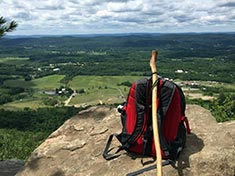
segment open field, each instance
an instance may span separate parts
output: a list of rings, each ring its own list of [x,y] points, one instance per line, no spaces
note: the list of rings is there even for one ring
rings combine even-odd
[[[76,90],[77,89],[91,89],[103,87],[107,86],[108,87],[114,88],[118,86],[118,84],[120,84],[126,81],[132,83],[138,79],[142,78],[139,76],[75,76],[68,84],[70,87]]]
[[[82,94],[78,94],[74,97],[72,99],[70,103],[70,105],[74,105],[79,107],[81,105],[90,105],[105,104],[109,104],[120,103],[124,102],[124,101],[127,96],[127,90],[130,90],[122,87],[118,88],[115,88],[99,89],[92,90]]]
[[[40,99],[25,99],[21,100],[18,100],[13,102],[7,103],[1,106],[0,107],[1,107],[5,109],[12,110],[14,111],[26,108],[36,109],[40,107],[46,107],[41,101]]]
[[[29,58],[25,58],[15,57],[6,57],[4,58],[0,58],[0,63],[12,64],[16,64],[23,63],[28,60],[29,60]]]
[[[78,93],[73,96],[68,104],[74,106],[86,105],[107,104],[122,103],[127,96],[129,90],[129,86],[120,85],[123,83],[128,81],[130,85],[135,81],[141,78],[140,76],[76,76],[67,85]],[[49,76],[46,76],[42,78],[35,79],[31,81],[24,81],[23,79],[11,80],[4,81],[4,85],[12,88],[16,87],[20,87],[28,89],[32,89],[31,93],[32,94],[28,96],[19,100],[7,103],[1,106],[6,109],[21,109],[27,107],[34,109],[47,106],[43,102],[47,99],[53,98],[57,100],[59,104],[63,104],[66,99],[66,96],[53,95],[49,95],[43,92],[49,91],[53,91],[61,86],[65,86],[60,82],[64,77],[64,75],[53,75]],[[83,93],[79,93],[80,89],[85,91]]]
[[[143,76],[75,76],[72,80],[68,82],[67,86],[77,92],[70,99],[67,104],[69,106],[75,106],[77,107],[87,105],[107,104],[122,103],[126,99],[128,94],[130,85],[134,82]],[[4,81],[4,85],[11,87],[17,87],[30,88],[33,90],[33,94],[29,97],[23,98],[23,99],[10,102],[0,107],[7,108],[12,108],[14,107],[18,109],[28,107],[35,109],[41,107],[47,106],[43,102],[52,98],[57,100],[60,105],[64,104],[65,100],[69,98],[65,96],[53,95],[48,95],[45,91],[53,91],[57,88],[65,85],[61,81],[66,75],[51,75],[29,81],[24,81],[23,79],[11,80]],[[233,84],[215,82],[205,81],[190,81],[190,84],[193,83],[193,86],[197,86],[200,88],[193,88],[189,86],[187,81],[183,82],[178,79],[176,83],[180,84],[186,96],[190,99],[194,99],[213,100],[219,95],[215,93],[212,95],[205,95],[206,89],[207,88],[213,87],[213,89],[220,89],[224,88],[229,90],[235,93],[235,88]],[[128,87],[122,84],[127,82],[130,84]]]
[[[64,75],[50,75],[52,76],[48,76],[36,79],[32,81],[32,82],[34,86],[32,87],[38,90],[56,90],[54,89],[61,87],[59,86],[63,86],[63,85],[60,81],[66,76]]]
[[[197,81],[198,83],[205,86],[212,87],[220,89],[221,88],[228,89],[235,92],[235,85],[233,84],[219,82],[213,81]]]
[[[8,80],[4,81],[4,86],[5,86],[11,89],[18,88],[22,88],[26,90],[25,94],[28,96],[25,96],[19,99],[12,102],[9,102],[5,104],[0,106],[1,107],[5,109],[12,109],[17,108],[15,109],[20,109],[28,107],[29,108],[36,109],[40,107],[44,107],[47,106],[43,103],[48,100],[46,99],[54,98],[58,100],[58,102],[62,102],[67,98],[65,97],[55,96],[46,94],[47,91],[55,92],[55,89],[59,87],[65,85],[59,82],[63,79],[65,75],[52,75],[50,76],[46,76],[42,78],[35,79],[31,81],[26,81],[23,79]],[[0,89],[1,92],[5,92],[8,90],[6,89]]]
[[[31,88],[39,90],[54,90],[59,87],[65,85],[60,82],[65,76],[66,75],[49,75],[51,76],[46,76],[41,78],[35,79],[31,81],[26,81],[23,79],[16,79],[12,80],[12,79],[4,81],[4,86],[9,87],[16,87],[27,88]]]
[[[127,96],[129,89],[129,87],[121,85],[120,84],[124,82],[127,82],[132,83],[141,78],[138,76],[76,76],[69,84],[70,87],[75,90],[79,90],[84,89],[85,92],[81,94],[78,94],[71,100],[70,105],[74,105],[91,104],[91,105],[98,104],[105,104],[122,103]]]

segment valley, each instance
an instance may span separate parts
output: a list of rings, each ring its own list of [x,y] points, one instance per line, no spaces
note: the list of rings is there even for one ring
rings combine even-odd
[[[159,53],[157,62],[158,74],[165,78],[174,81],[183,88],[187,104],[197,104],[210,110],[217,121],[221,122],[235,120],[235,33],[183,33],[181,34],[132,34],[128,35],[70,36],[58,36],[24,37],[10,38],[6,37],[0,38],[0,116],[1,126],[0,159],[7,159],[11,158],[26,159],[31,152],[52,132],[60,126],[63,122],[83,109],[93,106],[99,105],[113,107],[123,103],[127,97],[129,89],[133,82],[143,77],[151,76],[149,61],[152,49],[157,49]],[[23,153],[18,154],[19,147]]]

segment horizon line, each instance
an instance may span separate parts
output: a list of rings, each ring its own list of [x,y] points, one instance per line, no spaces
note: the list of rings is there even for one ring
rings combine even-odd
[[[135,35],[162,35],[179,34],[235,34],[235,32],[230,31],[224,32],[220,32],[216,31],[218,32],[130,32],[124,33],[126,32],[120,33],[99,33],[75,34],[14,34],[10,33],[6,35],[5,35],[1,38],[6,38],[23,37],[37,37],[50,36],[55,37],[72,36],[95,36],[93,37],[98,36],[119,36],[130,35],[128,36]]]

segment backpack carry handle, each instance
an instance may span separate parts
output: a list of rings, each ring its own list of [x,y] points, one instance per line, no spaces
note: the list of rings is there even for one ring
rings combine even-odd
[[[158,128],[157,111],[157,86],[154,86],[152,90],[152,122],[154,138],[154,141],[156,153],[157,162],[156,165],[158,169],[157,170],[157,176],[161,176],[162,174],[162,158],[161,151]],[[157,59],[158,52],[155,50],[152,51],[152,56],[150,60],[150,65],[152,73],[152,83],[154,84],[157,80],[158,79],[157,72],[156,63],[155,63]]]

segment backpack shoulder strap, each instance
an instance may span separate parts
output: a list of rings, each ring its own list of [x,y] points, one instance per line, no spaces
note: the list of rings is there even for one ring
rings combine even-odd
[[[160,98],[162,113],[163,116],[161,117],[165,117],[166,113],[167,112],[173,97],[175,92],[176,86],[171,82],[164,79],[162,79],[161,92]]]
[[[141,169],[127,174],[126,176],[134,176],[142,174],[145,172],[158,168],[157,167],[155,163],[154,165]],[[170,164],[172,163],[168,160],[162,162],[162,166],[165,166]]]
[[[146,121],[145,117],[146,105],[146,93],[147,95],[146,89],[146,85],[147,87],[150,80],[148,78],[144,78],[142,79],[141,79],[136,82],[135,95],[135,100],[136,122],[135,127],[131,135],[123,142],[120,143],[124,144],[123,147],[124,148],[129,148],[130,145],[141,135],[144,125],[145,121]],[[122,136],[118,135],[117,138],[120,140],[118,141],[123,141],[119,138]]]
[[[161,78],[158,78],[154,84],[153,82],[152,89],[156,86],[157,86],[159,95],[157,98],[157,105],[156,105],[158,108],[157,117],[158,125],[159,133],[159,137],[161,148],[164,154],[168,159],[170,155],[168,148],[168,144],[164,136],[163,137],[162,129],[162,125],[163,119],[165,115],[171,101],[167,96],[168,94],[173,94],[169,91],[173,89],[170,89],[166,90],[164,86],[165,86],[166,82],[166,80]],[[174,95],[170,95],[172,96]],[[164,100],[164,104],[163,102]],[[152,124],[152,121],[151,122]]]
[[[107,160],[111,160],[120,156],[120,154],[116,154],[123,149],[121,148],[123,147],[119,147],[119,149],[113,154],[109,154],[110,151],[114,149],[112,148],[110,149],[111,144],[113,139],[113,137],[117,137],[117,134],[113,133],[115,134],[110,135],[108,139],[107,143],[103,152],[103,158]]]
[[[171,160],[173,159],[174,161],[175,157],[170,153],[169,149],[169,145],[165,138],[163,134],[163,126],[162,124],[164,120],[164,116],[165,117],[171,103],[176,89],[176,85],[173,83],[162,78],[159,78],[156,83],[153,84],[153,86],[157,86],[159,91],[160,95],[158,98],[158,113],[157,111],[158,121],[159,135],[160,142],[162,151],[167,158]]]

